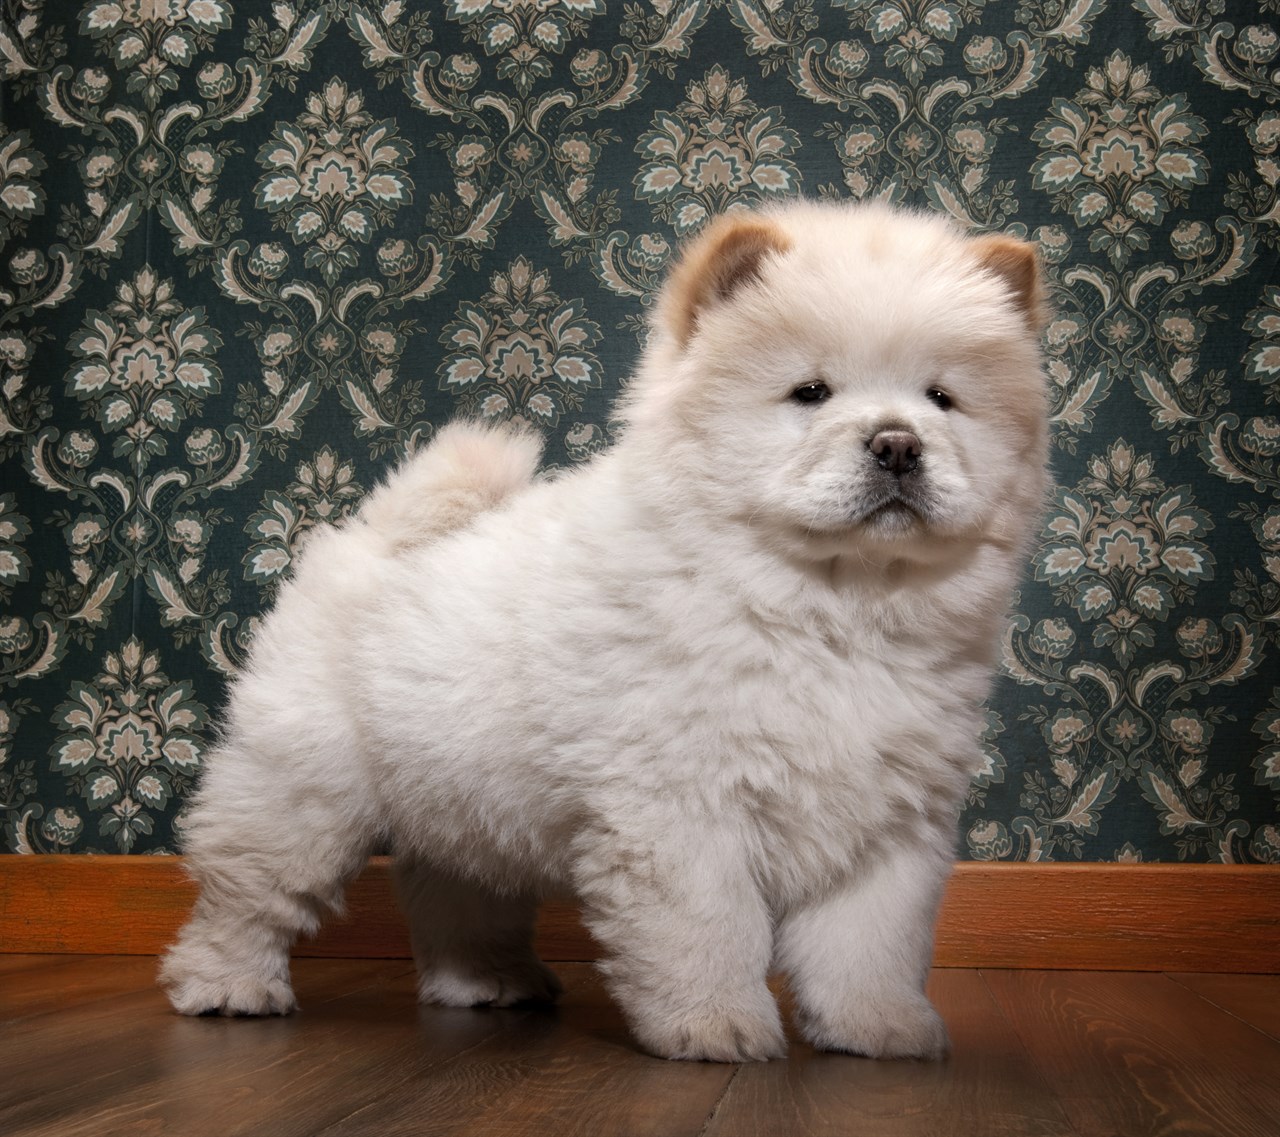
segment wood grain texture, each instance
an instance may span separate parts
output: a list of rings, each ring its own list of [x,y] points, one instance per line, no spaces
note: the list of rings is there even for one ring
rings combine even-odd
[[[1176,982],[1188,988],[1226,1012],[1240,1019],[1280,1042],[1280,975],[1191,974],[1179,973],[1169,976]]]
[[[670,1062],[644,1054],[636,1046],[597,974],[579,964],[561,967],[567,991],[557,1011],[534,1016],[492,1038],[424,1077],[414,1077],[352,1115],[318,1132],[317,1137],[354,1137],[371,1133],[383,1137],[413,1137],[427,1133],[475,1137],[519,1137],[526,1134],[584,1137],[697,1137],[736,1070],[729,1064]]]
[[[953,1051],[943,1062],[885,1062],[815,1051],[794,1040],[788,1061],[744,1066],[734,1079],[706,1131],[706,1137],[848,1137],[1060,1137],[1073,1131],[1063,1111],[1029,1059],[1021,1042],[975,970],[935,970],[929,982],[929,994],[948,1025]],[[787,1128],[777,1127],[785,1117]]]
[[[1280,972],[1280,868],[1269,866],[961,863],[948,888],[937,929],[935,965],[953,967],[1102,969],[1249,972]],[[194,887],[184,876],[180,857],[22,856],[0,856],[0,951],[154,954],[172,940],[194,898]],[[387,858],[375,858],[349,891],[347,918],[329,923],[315,941],[299,943],[295,956],[408,958],[407,932],[395,904]],[[538,950],[550,961],[594,960],[599,952],[571,905],[546,905],[539,923]]]
[[[362,1067],[359,1030],[352,1027],[352,1018],[375,1022],[391,1041],[405,1042],[394,1030],[396,1008],[413,1006],[414,980],[402,961],[305,960],[294,963],[296,989],[308,1009],[288,1018],[256,1019],[182,1018],[169,1012],[158,989],[86,1005],[71,1004],[5,1037],[0,1054],[7,1068],[19,1057],[11,1082],[17,1092],[0,1096],[0,1131],[55,1136],[151,1132],[230,1135],[263,1133],[264,1100],[270,1097],[281,1115],[270,1127],[272,1133],[308,1135],[335,1114],[332,1098],[308,1107],[308,1102],[336,1074],[364,1077],[377,1088],[377,1072]],[[123,962],[120,957],[102,957],[108,967]],[[435,1042],[447,1047],[446,1031],[439,1031]]]
[[[934,963],[938,966],[1096,970],[1247,972],[1280,972],[1280,867],[1223,865],[1015,864],[961,863],[951,881],[939,916]]]
[[[1163,975],[1101,974],[1025,970],[981,973],[1045,1082],[1052,1088],[1075,1131],[1095,1137],[1262,1137],[1276,1133],[1280,1109],[1280,1045],[1204,1000],[1187,998],[1189,992]]]
[[[253,1069],[265,1069],[297,1050],[299,1029],[309,1038],[306,1011],[329,1024],[341,1016],[315,1013],[319,1007],[354,992],[361,992],[356,1004],[375,1015],[388,1009],[363,990],[398,977],[406,995],[399,1001],[413,1007],[414,976],[405,961],[295,960],[293,977],[303,1011],[294,1017],[254,1020],[177,1017],[154,982],[154,957],[98,957],[104,974],[117,977],[115,992],[107,997],[66,991],[60,1003],[0,1030],[0,1061],[6,1077],[0,1082],[0,1132],[7,1133],[71,1106],[89,1112],[122,1093],[135,1105],[132,1090],[142,1083],[154,1087],[169,1071],[213,1063],[221,1054],[248,1059]],[[51,973],[46,986],[56,992],[59,980]],[[236,1025],[249,1026],[248,1031],[234,1031]]]
[[[13,972],[18,972],[36,968],[41,969],[47,969],[50,965],[50,957],[46,954],[0,954],[0,976]]]
[[[0,1028],[0,1132],[7,1137],[354,1137],[694,1137],[1217,1137],[1276,1137],[1280,1103],[1280,1045],[1191,989],[1224,977],[1094,972],[934,971],[929,987],[952,1032],[953,1052],[944,1062],[876,1062],[846,1055],[818,1054],[795,1040],[785,1060],[747,1065],[665,1062],[640,1053],[592,967],[577,962],[557,965],[567,993],[561,1007],[466,1010],[418,1007],[413,975],[403,960],[295,959],[293,976],[304,1009],[289,1018],[235,1019],[176,1017],[154,987],[138,987],[156,960],[142,957],[28,957],[0,980],[6,999],[16,977],[29,993],[22,1016]],[[1236,999],[1261,1003],[1274,995],[1273,977],[1227,976]]]
[[[8,974],[0,983],[0,1024],[8,1025],[20,1020],[59,1009],[71,1003],[84,1003],[130,990],[152,989],[156,984],[157,960],[148,956],[134,956],[115,961],[111,967],[103,967],[102,956],[60,956],[56,965],[47,964],[27,974]]]

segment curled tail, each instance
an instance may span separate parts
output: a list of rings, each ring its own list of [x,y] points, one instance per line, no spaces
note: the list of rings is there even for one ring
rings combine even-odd
[[[460,420],[438,431],[429,445],[409,458],[365,499],[358,517],[391,543],[393,551],[428,542],[465,526],[474,516],[492,509],[530,483],[541,457],[542,441],[535,433],[505,425],[492,426]]]

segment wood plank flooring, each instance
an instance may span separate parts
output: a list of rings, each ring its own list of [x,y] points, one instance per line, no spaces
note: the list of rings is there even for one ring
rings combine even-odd
[[[417,1007],[411,966],[405,961],[301,959],[293,966],[302,1012],[284,1020],[183,1019],[170,1013],[154,983],[155,960],[149,957],[0,956],[0,1132],[9,1137],[104,1137],[125,1133],[190,1137],[325,1137],[469,1135],[476,1137],[814,1137],[1278,1137],[1280,1133],[1280,976],[1044,971],[936,970],[930,990],[952,1033],[953,1054],[941,1063],[881,1062],[817,1052],[796,1041],[787,1060],[742,1066],[664,1062],[638,1052],[593,970],[583,963],[557,965],[567,991],[559,1008],[469,1011]]]

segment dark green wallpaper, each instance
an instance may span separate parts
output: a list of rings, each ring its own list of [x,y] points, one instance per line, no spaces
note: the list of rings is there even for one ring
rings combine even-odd
[[[456,412],[528,419],[546,433],[552,463],[578,463],[610,440],[610,401],[629,376],[648,307],[679,242],[720,211],[791,195],[892,198],[949,212],[965,225],[1035,238],[1049,267],[1056,313],[1045,338],[1054,395],[1057,483],[1007,637],[984,744],[988,760],[961,823],[970,858],[1280,861],[1280,501],[1280,284],[1275,269],[1280,238],[1280,4],[1196,0],[1094,0],[1023,4],[956,0],[651,0],[251,3],[226,0],[0,0],[0,457],[0,734],[4,848],[16,852],[168,852],[225,689],[305,532],[348,515],[384,468]]]

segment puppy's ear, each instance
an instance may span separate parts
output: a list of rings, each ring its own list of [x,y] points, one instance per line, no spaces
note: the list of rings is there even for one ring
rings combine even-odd
[[[667,283],[663,299],[666,317],[680,345],[685,346],[693,335],[699,316],[708,306],[728,298],[745,283],[759,276],[764,259],[771,253],[784,253],[791,247],[790,240],[780,227],[766,217],[742,213],[720,216],[687,248]]]
[[[980,264],[1005,282],[1031,330],[1038,333],[1045,323],[1045,304],[1043,284],[1038,254],[1033,243],[1002,235],[992,235],[977,238],[972,245]]]

